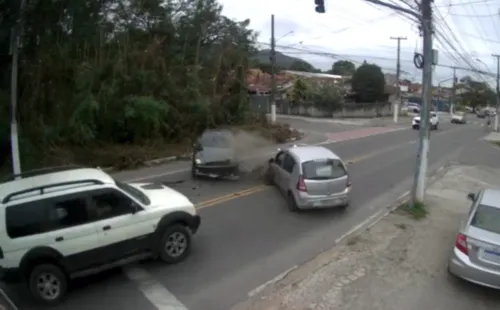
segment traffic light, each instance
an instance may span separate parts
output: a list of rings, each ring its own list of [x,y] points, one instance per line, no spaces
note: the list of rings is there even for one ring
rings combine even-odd
[[[327,12],[325,10],[324,0],[315,0],[315,6],[316,4],[315,11],[318,13],[323,13]]]

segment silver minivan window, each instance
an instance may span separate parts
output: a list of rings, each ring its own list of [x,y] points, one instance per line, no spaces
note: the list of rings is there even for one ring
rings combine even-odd
[[[315,180],[330,179],[334,179],[339,178],[345,176],[347,172],[343,164],[340,160],[328,159],[319,159],[315,160],[309,161],[302,163],[303,175],[304,179]]]
[[[500,234],[500,209],[498,208],[485,205],[479,205],[476,210],[475,214],[474,214],[470,225],[477,228],[491,232],[495,233]]]

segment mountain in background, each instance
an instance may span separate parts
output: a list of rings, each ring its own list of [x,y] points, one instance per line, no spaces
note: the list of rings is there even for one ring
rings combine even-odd
[[[288,56],[280,52],[276,52],[276,66],[281,69],[298,71],[311,72],[321,72],[321,71],[308,62],[300,58]],[[257,52],[257,54],[252,58],[261,65],[265,66],[270,65],[270,49],[265,49]]]

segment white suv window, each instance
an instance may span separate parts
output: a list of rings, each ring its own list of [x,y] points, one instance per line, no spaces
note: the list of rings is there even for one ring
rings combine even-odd
[[[6,223],[7,233],[11,239],[29,236],[45,232],[47,228],[46,221],[46,210],[44,202],[32,202],[28,203],[10,206],[6,208]]]
[[[108,191],[108,192],[96,195],[95,194],[92,198],[96,206],[98,220],[110,218],[131,213],[133,205],[136,203],[128,197],[121,193],[117,191]]]
[[[49,203],[49,217],[51,231],[52,230],[62,229],[85,224],[90,222],[90,218],[87,207],[86,200],[82,198],[76,198],[72,199],[58,201],[53,203]]]

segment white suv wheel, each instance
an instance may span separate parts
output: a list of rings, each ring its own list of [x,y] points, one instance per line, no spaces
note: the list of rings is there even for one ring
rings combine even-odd
[[[159,251],[160,257],[164,262],[169,263],[177,263],[185,259],[188,255],[190,251],[191,247],[191,232],[188,228],[180,224],[176,224],[171,226],[167,227],[161,239]]]
[[[65,296],[67,288],[67,280],[65,275],[59,267],[51,264],[44,264],[34,267],[29,276],[29,284],[30,292],[37,302],[50,305],[59,303]]]

